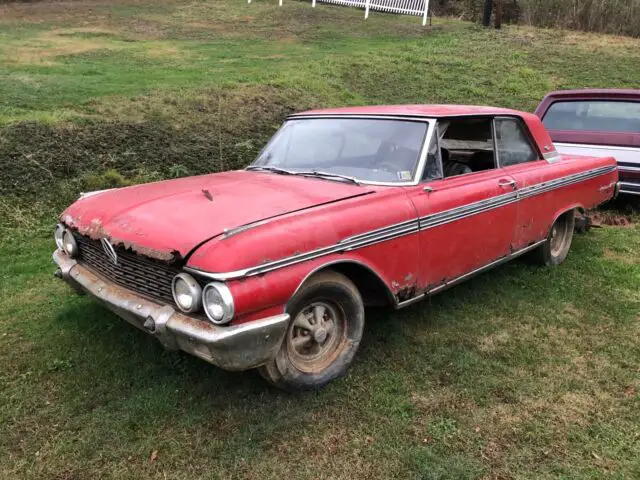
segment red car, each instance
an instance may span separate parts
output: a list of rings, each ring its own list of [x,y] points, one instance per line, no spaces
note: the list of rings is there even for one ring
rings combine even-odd
[[[571,245],[575,211],[592,208],[616,196],[618,176],[615,159],[560,156],[539,119],[531,114],[489,107],[419,105],[349,108],[306,112],[290,116],[253,163],[244,170],[180,179],[86,194],[64,212],[54,234],[58,248],[52,257],[59,267],[56,273],[79,292],[86,292],[137,327],[154,336],[168,348],[181,349],[229,371],[257,368],[270,383],[288,390],[318,388],[346,372],[356,353],[365,325],[365,306],[376,305],[402,308],[526,252],[532,252],[543,265],[557,265],[565,259]]]
[[[640,90],[620,89],[583,89],[552,92],[546,96],[537,108],[536,113],[542,120],[559,152],[561,153],[600,156],[613,156],[617,160],[620,178],[620,194],[640,196]]]

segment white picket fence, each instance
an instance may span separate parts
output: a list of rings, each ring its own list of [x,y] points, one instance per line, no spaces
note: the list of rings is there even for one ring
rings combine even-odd
[[[429,0],[312,0],[312,6],[316,7],[316,2],[333,4],[361,8],[365,9],[365,14],[364,19],[368,18],[370,10],[374,10],[407,15],[422,16],[422,24],[426,25],[428,16]],[[282,6],[283,0],[278,0],[279,6]],[[253,0],[248,0],[249,4]]]

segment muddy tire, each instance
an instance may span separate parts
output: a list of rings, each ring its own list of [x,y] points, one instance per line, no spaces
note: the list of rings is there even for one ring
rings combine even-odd
[[[575,221],[574,211],[572,210],[560,216],[553,225],[550,231],[546,242],[533,252],[533,256],[537,263],[546,266],[553,266],[561,264],[567,257],[572,241],[574,231]]]
[[[258,369],[261,375],[269,382],[275,386],[288,391],[311,390],[320,389],[333,380],[345,375],[351,364],[359,345],[364,329],[364,308],[362,299],[355,285],[344,275],[331,271],[327,271],[318,274],[309,279],[290,301],[287,310],[291,317],[291,321],[281,348],[274,359]]]

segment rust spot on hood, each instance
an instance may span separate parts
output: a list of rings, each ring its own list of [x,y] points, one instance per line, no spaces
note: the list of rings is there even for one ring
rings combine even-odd
[[[106,238],[113,245],[143,256],[171,264],[182,260],[180,253],[176,250],[167,250],[155,249],[141,245],[126,239],[122,239],[111,235],[110,234],[99,219],[93,219],[87,224],[83,224],[78,221],[81,219],[75,219],[69,214],[61,216],[62,223],[81,234],[95,240],[99,240]]]

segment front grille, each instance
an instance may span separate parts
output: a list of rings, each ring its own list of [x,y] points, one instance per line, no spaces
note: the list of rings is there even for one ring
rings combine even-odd
[[[180,270],[149,258],[129,252],[121,248],[114,247],[118,257],[116,264],[107,256],[100,241],[90,239],[80,235],[75,235],[79,250],[77,259],[80,264],[87,267],[106,279],[135,292],[151,298],[161,300],[166,303],[174,304],[172,293],[172,279]]]

